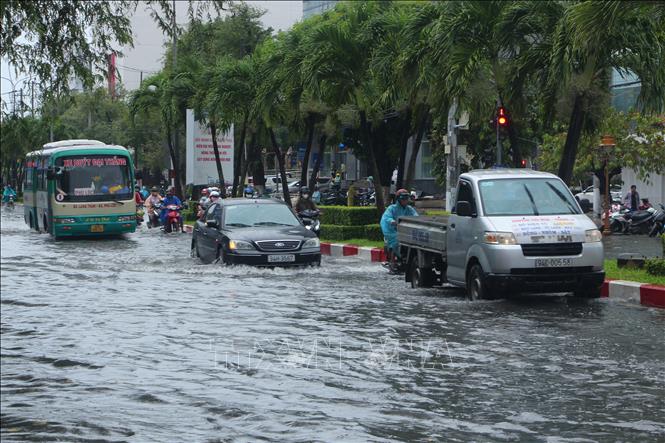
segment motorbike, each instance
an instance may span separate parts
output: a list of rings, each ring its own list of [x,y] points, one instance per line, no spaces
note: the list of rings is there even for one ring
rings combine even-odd
[[[164,231],[168,233],[175,232],[180,232],[183,228],[180,221],[180,214],[181,208],[176,205],[168,205],[166,208],[166,220],[164,226]]]
[[[624,216],[628,223],[623,232],[633,234],[648,234],[654,224],[654,218],[656,211],[653,207],[644,210],[640,210],[627,213]]]
[[[622,206],[618,207],[613,207],[613,211],[609,217],[609,222],[610,230],[615,233],[620,233],[626,231],[629,225],[628,219],[624,216],[630,211]],[[604,220],[605,218],[605,214],[602,214],[601,219]]]
[[[8,211],[13,211],[15,208],[15,201],[14,203],[15,197],[13,196],[9,196],[7,201],[5,204],[5,210]]]
[[[300,212],[299,211],[298,216],[302,222],[306,229],[310,230],[320,237],[320,222],[319,217],[321,211],[309,209],[304,210]]]
[[[347,206],[347,193],[342,191],[338,189],[332,189],[326,193],[321,195],[321,205],[338,205]]]
[[[660,204],[660,209],[656,210],[656,211],[653,215],[654,219],[654,223],[649,233],[649,236],[652,237],[665,234],[665,206],[662,204]]]
[[[367,190],[362,192],[361,192],[355,196],[355,204],[358,206],[373,206],[376,202],[376,195],[374,191]]]
[[[137,205],[136,210],[136,216],[137,226],[140,226],[144,220],[145,210],[144,206],[142,205]]]
[[[148,220],[147,224],[148,228],[157,227],[161,226],[160,217],[161,210],[162,204],[158,203],[153,205],[148,212]]]

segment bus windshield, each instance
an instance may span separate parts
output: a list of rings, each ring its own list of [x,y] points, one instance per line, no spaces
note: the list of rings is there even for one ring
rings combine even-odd
[[[482,180],[478,183],[485,216],[517,216],[578,214],[580,213],[577,205],[570,192],[560,180],[552,178],[537,178],[517,179],[502,179]]]
[[[100,154],[94,155],[83,155],[63,157],[56,159],[56,187],[55,192],[57,201],[96,201],[128,199],[133,197],[132,185],[130,181],[130,175],[128,158],[123,156]]]

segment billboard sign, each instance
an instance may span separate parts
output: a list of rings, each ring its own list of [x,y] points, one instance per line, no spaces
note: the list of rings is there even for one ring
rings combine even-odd
[[[187,108],[186,115],[186,183],[196,185],[208,185],[218,182],[218,176],[210,129],[205,125],[195,120],[193,110]],[[218,147],[225,181],[229,182],[233,181],[234,167],[234,137],[232,124],[229,131],[217,134]]]

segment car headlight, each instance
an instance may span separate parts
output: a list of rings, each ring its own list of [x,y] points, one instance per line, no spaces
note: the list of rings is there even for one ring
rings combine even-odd
[[[245,241],[237,240],[230,240],[229,243],[229,249],[232,250],[255,250],[254,246],[250,243]]]
[[[597,229],[591,229],[585,231],[585,242],[591,243],[595,242],[599,242],[602,241],[602,233]]]
[[[484,242],[489,244],[506,245],[516,245],[517,243],[515,236],[510,232],[492,232],[486,231],[484,234]]]
[[[318,248],[320,247],[320,243],[319,239],[315,237],[316,238],[312,238],[308,239],[304,242],[302,247],[305,248]]]

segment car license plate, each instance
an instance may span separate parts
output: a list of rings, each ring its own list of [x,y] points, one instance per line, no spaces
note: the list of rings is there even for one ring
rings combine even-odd
[[[572,259],[568,258],[552,258],[550,259],[536,259],[535,267],[538,268],[559,267],[570,266],[572,263]]]
[[[104,225],[91,225],[90,230],[92,232],[98,233],[100,232],[104,232]]]
[[[268,262],[271,263],[280,263],[291,262],[295,262],[295,255],[291,254],[288,254],[284,255],[269,255],[268,258]]]

